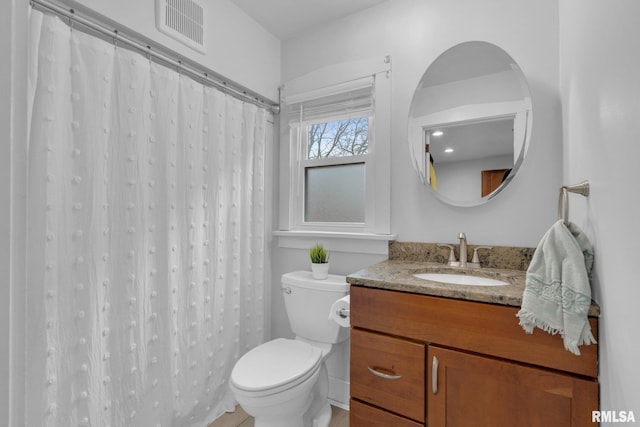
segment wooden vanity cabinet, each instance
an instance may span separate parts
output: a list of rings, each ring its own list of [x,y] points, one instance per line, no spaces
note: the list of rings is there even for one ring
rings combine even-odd
[[[351,286],[351,399],[350,426],[408,426],[451,427],[484,426],[577,427],[598,425],[591,422],[591,412],[598,409],[597,345],[579,347],[582,355],[576,356],[564,350],[561,338],[537,331],[530,335],[523,332],[515,316],[517,308],[512,307],[355,286]],[[597,318],[590,318],[592,332],[597,335]],[[381,374],[372,373],[369,368]]]

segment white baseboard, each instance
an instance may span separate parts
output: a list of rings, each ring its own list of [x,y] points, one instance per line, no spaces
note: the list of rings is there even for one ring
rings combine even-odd
[[[346,381],[333,377],[329,377],[329,386],[328,397],[331,404],[340,408],[347,410],[349,410],[350,384]]]
[[[328,399],[330,404],[331,405],[340,408],[344,410],[349,411],[349,406],[347,403],[346,405],[340,402],[337,402],[331,399]]]

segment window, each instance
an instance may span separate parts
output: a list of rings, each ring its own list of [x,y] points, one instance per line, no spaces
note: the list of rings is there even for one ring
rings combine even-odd
[[[370,132],[374,121],[373,78],[367,78],[350,84],[329,95],[297,102],[289,106],[290,139],[293,151],[298,153],[294,172],[295,188],[295,229],[336,230],[363,232],[371,226],[367,223],[371,216],[367,208],[367,189],[374,184],[366,182],[371,173],[370,159],[375,143]]]
[[[307,135],[306,158],[303,163],[304,171],[304,222],[319,222],[364,224],[366,219],[365,210],[365,173],[369,142],[369,116],[318,123],[312,123],[306,126]]]
[[[308,136],[307,159],[317,159],[331,157],[354,156],[368,153],[369,144],[369,117],[360,117],[358,118],[311,124],[308,128]]]
[[[326,232],[344,235],[388,235],[390,224],[390,172],[389,149],[390,113],[390,63],[374,64],[378,69],[364,77],[353,77],[355,67],[345,67],[339,72],[313,75],[302,83],[298,81],[287,83],[283,89],[281,123],[280,236],[284,232]],[[317,82],[327,83],[329,76],[344,76],[350,73],[351,77],[338,84],[321,85]]]

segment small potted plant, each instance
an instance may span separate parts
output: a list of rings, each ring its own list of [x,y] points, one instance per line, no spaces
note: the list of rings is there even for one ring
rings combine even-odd
[[[327,279],[329,270],[329,265],[328,261],[329,257],[327,252],[321,244],[317,244],[310,249],[310,254],[312,273],[312,277],[315,279]]]

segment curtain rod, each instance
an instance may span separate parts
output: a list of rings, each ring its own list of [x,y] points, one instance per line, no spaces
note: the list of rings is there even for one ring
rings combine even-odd
[[[76,23],[112,39],[114,43],[122,43],[144,54],[166,63],[178,69],[179,72],[189,75],[195,79],[214,87],[237,98],[271,110],[274,114],[278,114],[280,110],[280,105],[263,97],[243,86],[231,81],[212,71],[203,71],[201,65],[187,63],[168,54],[161,52],[159,48],[153,48],[151,44],[141,43],[131,36],[124,34],[119,30],[110,28],[105,24],[80,15],[73,9],[66,9],[48,0],[30,0],[31,7],[46,12],[50,12],[60,17],[67,18],[71,27]]]

